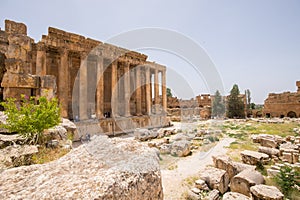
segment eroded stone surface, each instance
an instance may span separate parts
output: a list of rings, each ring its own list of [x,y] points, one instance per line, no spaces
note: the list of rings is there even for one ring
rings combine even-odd
[[[200,174],[201,179],[205,180],[210,189],[216,189],[222,193],[223,194],[228,190],[229,178],[229,177],[226,171],[224,170],[219,169],[211,167],[210,167],[208,168],[207,168],[203,171]]]
[[[274,186],[260,185],[256,185],[250,188],[252,196],[254,200],[258,200],[262,199],[269,200],[282,200],[284,199],[284,195],[275,187]]]
[[[144,145],[134,141],[116,138],[112,139],[102,136],[97,137],[93,137],[90,143],[82,145],[63,157],[55,161],[46,164],[26,166],[11,169],[3,171],[0,175],[0,198],[5,199],[108,199],[163,199],[161,177],[157,155],[154,151]]]

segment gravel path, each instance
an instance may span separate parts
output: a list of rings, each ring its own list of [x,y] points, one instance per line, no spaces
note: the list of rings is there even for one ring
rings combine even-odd
[[[218,144],[207,152],[200,152],[194,153],[190,156],[181,159],[176,163],[178,167],[172,170],[164,169],[166,170],[161,170],[162,176],[162,180],[164,192],[164,200],[176,200],[180,199],[181,195],[185,192],[187,188],[183,184],[184,180],[188,177],[196,175],[208,165],[213,164],[212,156],[222,155],[226,153],[227,149],[223,148],[230,145],[234,140],[233,138],[224,138],[218,142]]]

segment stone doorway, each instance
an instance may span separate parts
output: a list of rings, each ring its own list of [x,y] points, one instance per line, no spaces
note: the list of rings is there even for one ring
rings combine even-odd
[[[294,111],[290,111],[289,113],[288,111],[287,117],[294,118],[298,117],[297,116],[297,115]]]

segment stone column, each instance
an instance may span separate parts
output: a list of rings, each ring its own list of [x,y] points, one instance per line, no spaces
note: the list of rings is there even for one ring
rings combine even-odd
[[[68,57],[68,53],[67,49],[63,48],[61,49],[60,50],[60,66],[58,76],[58,94],[61,107],[61,113],[62,117],[68,118],[68,107],[69,81],[69,74]]]
[[[159,107],[159,86],[158,71],[159,70],[155,69],[154,78],[154,97],[155,111],[157,114]]]
[[[162,72],[162,101],[163,111],[166,112],[167,110],[167,101],[166,86],[166,70],[165,68]]]
[[[80,120],[84,120],[88,119],[87,108],[87,87],[87,54],[83,53],[81,56],[81,63],[79,71],[80,72],[79,79],[79,114]]]
[[[104,80],[103,61],[103,57],[101,56],[99,56],[97,60],[97,79],[96,100],[97,100],[96,105],[96,114],[98,119],[100,119],[104,117],[103,115],[104,101]]]
[[[125,116],[130,116],[130,73],[129,69],[130,67],[130,63],[125,63],[124,68],[124,100],[125,112]]]
[[[37,48],[36,65],[36,74],[42,76],[42,75],[46,75],[47,71],[46,70],[46,48],[44,44],[43,43],[39,43],[37,44]]]
[[[141,89],[142,86],[141,81],[141,71],[140,66],[137,66],[135,70],[136,74],[135,76],[136,78],[136,103],[137,109],[136,107],[137,113],[137,115],[140,116],[142,115],[142,106]]]
[[[150,88],[151,90],[150,85],[150,68],[151,67],[147,66],[145,68],[145,74],[146,82],[145,80],[146,88],[146,111],[148,115],[151,115],[151,108],[152,104],[151,102],[151,98],[150,93],[151,95]]]
[[[118,94],[117,81],[118,83],[117,73],[117,69],[118,63],[117,61],[113,61],[111,64],[111,95],[112,93],[111,102],[111,108],[112,112],[111,115],[115,116],[113,117],[118,117],[119,115],[119,111],[118,107],[119,103]]]

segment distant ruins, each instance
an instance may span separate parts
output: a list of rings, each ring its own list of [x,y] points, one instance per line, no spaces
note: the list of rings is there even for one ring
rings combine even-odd
[[[298,89],[297,92],[292,93],[290,92],[286,92],[278,94],[272,93],[270,93],[264,103],[264,107],[263,112],[264,116],[269,117],[281,117],[279,118],[288,117],[294,118],[296,117],[300,117],[300,81],[296,81],[296,85]]]
[[[33,39],[28,36],[26,24],[5,20],[5,30],[0,30],[0,66],[1,96],[2,100],[9,97],[20,98],[21,93],[27,96],[37,96],[46,95],[50,97],[58,97],[61,107],[61,116],[78,121],[87,121],[99,118],[102,131],[109,134],[127,131],[141,127],[160,127],[167,124],[166,115],[167,102],[166,91],[166,67],[153,62],[147,61],[147,56],[133,51],[128,50],[78,35],[50,27],[48,29],[48,35],[43,35],[41,41],[35,43]]]
[[[168,97],[167,100],[167,110],[169,115],[171,115],[171,120],[174,121],[178,121],[185,120],[182,118],[186,118],[193,119],[193,117],[197,117],[201,119],[210,119],[211,117],[211,106],[213,97],[209,94],[203,94],[196,96],[196,98],[195,99],[185,100],[179,99],[176,97]]]

